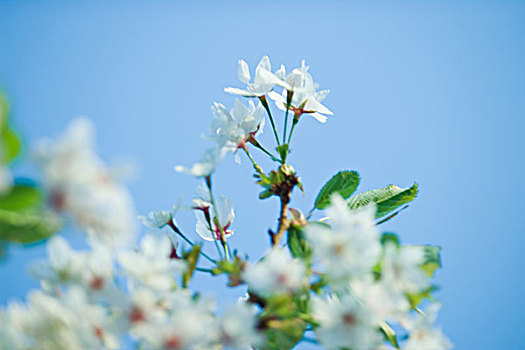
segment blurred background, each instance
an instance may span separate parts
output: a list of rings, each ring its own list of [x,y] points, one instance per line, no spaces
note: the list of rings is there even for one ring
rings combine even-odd
[[[519,326],[525,323],[525,280],[521,265],[524,237],[522,218],[525,169],[523,163],[525,115],[525,2],[515,1],[261,1],[257,2],[215,1],[0,1],[0,87],[10,102],[14,126],[24,136],[25,156],[15,166],[16,176],[38,176],[28,157],[31,145],[40,137],[58,135],[73,116],[84,115],[93,119],[98,129],[98,151],[110,164],[126,156],[139,164],[139,177],[129,184],[139,213],[170,208],[181,195],[189,202],[198,181],[172,171],[175,164],[193,164],[207,145],[201,138],[211,122],[210,104],[218,100],[231,107],[235,98],[222,92],[225,86],[241,86],[237,79],[237,60],[243,57],[253,68],[263,55],[269,55],[275,68],[282,63],[293,69],[305,58],[316,81],[332,91],[324,103],[336,113],[324,126],[306,115],[295,131],[290,159],[303,179],[306,194],[295,193],[293,206],[308,211],[321,185],[340,169],[356,169],[362,176],[359,192],[393,183],[405,188],[417,180],[421,192],[412,206],[382,228],[398,233],[404,243],[441,245],[444,268],[436,276],[441,288],[435,296],[445,304],[438,322],[459,349],[525,349]],[[240,167],[229,157],[221,165],[215,180],[217,192],[229,195],[237,206],[232,246],[258,259],[268,248],[267,228],[276,226],[278,199],[257,200],[259,189],[253,183],[251,167],[246,158]],[[44,243],[23,248],[11,246],[7,259],[0,264],[0,304],[23,298],[27,291],[39,285],[24,272],[29,262],[46,254]],[[243,290],[225,290],[222,277],[210,282],[199,277],[194,286],[221,298],[233,301]],[[187,233],[194,229],[194,215],[183,212],[178,221]],[[268,147],[273,146],[269,124],[262,139]],[[265,170],[272,165],[254,151]]]

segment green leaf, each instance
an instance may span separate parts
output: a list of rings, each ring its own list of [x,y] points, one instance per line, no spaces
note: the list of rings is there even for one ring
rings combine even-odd
[[[0,239],[13,242],[24,243],[32,243],[40,241],[49,237],[55,233],[60,228],[61,224],[59,218],[55,215],[48,212],[18,212],[0,209]]]
[[[421,302],[424,299],[428,299],[433,300],[433,298],[430,293],[438,289],[436,286],[432,286],[427,289],[421,292],[408,294],[407,295],[410,305],[412,308],[416,308]]]
[[[41,191],[37,188],[33,186],[24,184],[18,184],[13,187],[9,193],[0,197],[0,209],[7,210],[17,211],[31,209],[35,208],[41,205],[43,201],[43,195]]]
[[[376,218],[382,217],[393,211],[401,206],[414,200],[418,192],[418,186],[416,182],[412,187],[404,189],[394,185],[389,185],[383,188],[369,191],[353,196],[348,199],[348,204],[351,209],[356,209],[367,205],[374,202],[377,205]]]
[[[0,137],[3,145],[2,160],[4,164],[11,162],[19,153],[21,149],[21,144],[20,137],[14,132],[10,129],[5,129],[1,131]]]
[[[395,331],[391,328],[389,324],[381,320],[380,325],[380,329],[384,336],[387,341],[393,346],[397,349],[399,349],[399,344],[396,335]]]
[[[11,162],[19,153],[21,148],[21,144],[20,137],[9,127],[8,114],[8,106],[6,100],[0,92],[0,148],[2,151],[0,158],[1,162],[5,164]]]
[[[280,156],[283,161],[287,159],[286,158],[289,152],[289,145],[287,144],[283,144],[277,147],[276,146],[276,151],[278,152]]]
[[[301,340],[306,329],[307,324],[308,323],[298,318],[293,319],[275,320],[269,323],[269,328],[265,333],[267,341],[264,349],[273,350],[292,349]]]
[[[291,254],[293,257],[301,259],[307,262],[308,266],[309,265],[313,251],[311,244],[306,240],[304,230],[299,227],[295,227],[291,226],[287,233],[287,244]]]
[[[346,199],[354,193],[357,188],[359,184],[360,180],[359,174],[355,171],[340,171],[329,180],[323,187],[320,191],[316,199],[314,204],[315,208],[320,209],[324,209],[330,205],[330,199],[333,193],[339,193],[342,197]]]
[[[383,246],[387,244],[388,243],[394,243],[398,248],[400,245],[400,243],[399,238],[397,234],[388,232],[384,232],[381,237],[380,241]]]
[[[429,277],[433,277],[436,270],[442,266],[441,261],[440,255],[441,247],[437,246],[426,245],[424,246],[406,246],[409,247],[417,247],[423,249],[425,258],[424,262],[421,267]]]
[[[182,276],[182,284],[183,288],[187,287],[192,277],[195,270],[200,253],[201,249],[201,245],[194,245],[191,250],[187,251],[188,252],[183,252],[183,258],[187,263],[187,267],[185,271]]]

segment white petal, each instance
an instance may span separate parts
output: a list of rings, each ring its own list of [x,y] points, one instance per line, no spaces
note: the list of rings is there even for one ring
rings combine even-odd
[[[256,70],[263,69],[267,71],[271,71],[271,66],[270,61],[268,56],[263,56],[260,61],[256,68]]]
[[[239,60],[238,65],[238,76],[239,80],[245,83],[245,84],[249,84],[251,78],[250,76],[248,64],[243,60]]]

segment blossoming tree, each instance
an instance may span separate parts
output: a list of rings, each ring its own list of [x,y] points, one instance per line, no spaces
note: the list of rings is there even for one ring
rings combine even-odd
[[[0,238],[3,244],[10,242],[28,243],[48,238],[60,227],[59,218],[72,222],[86,233],[89,250],[74,250],[63,237],[55,236],[48,240],[48,259],[32,263],[30,273],[41,281],[41,289],[29,293],[25,304],[13,302],[0,311],[0,349],[117,349],[130,346],[140,349],[290,349],[304,341],[327,349],[376,350],[396,349],[413,350],[445,350],[453,347],[434,322],[440,305],[431,297],[433,272],[440,267],[439,247],[427,245],[413,246],[402,245],[397,234],[381,232],[381,224],[393,218],[417,196],[417,185],[407,188],[391,185],[375,190],[355,194],[360,178],[356,171],[340,171],[324,184],[308,213],[292,206],[292,195],[302,189],[301,180],[287,158],[294,131],[303,118],[313,117],[324,124],[333,113],[322,103],[329,91],[320,91],[305,63],[287,73],[284,66],[273,72],[268,57],[263,57],[256,68],[253,80],[247,62],[239,61],[238,75],[245,88],[227,87],[225,91],[247,99],[247,104],[236,98],[232,110],[217,102],[212,105],[213,120],[207,138],[211,144],[198,162],[189,167],[176,166],[175,170],[195,177],[198,183],[192,203],[178,203],[170,210],[153,212],[138,218],[149,229],[136,244],[137,228],[133,206],[128,192],[94,151],[92,124],[86,119],[75,119],[59,139],[42,140],[36,147],[36,158],[42,169],[43,190],[28,182],[14,179],[7,166],[19,151],[19,143],[7,120],[7,109],[2,101],[1,127],[2,163],[0,170]],[[281,203],[276,227],[268,230],[269,251],[258,261],[251,261],[230,247],[228,239],[233,233],[234,208],[231,199],[214,193],[213,176],[217,165],[231,152],[238,163],[243,153],[252,164],[261,200],[274,197]],[[228,276],[228,286],[239,291],[239,302],[216,310],[215,302],[192,290],[192,277],[197,273]],[[195,232],[183,232],[175,219],[180,210],[194,210],[196,218]],[[268,119],[275,141],[275,147],[264,146],[258,137]],[[271,158],[276,168],[266,171],[255,161],[258,156]],[[283,118],[273,118],[271,102],[284,113]]]

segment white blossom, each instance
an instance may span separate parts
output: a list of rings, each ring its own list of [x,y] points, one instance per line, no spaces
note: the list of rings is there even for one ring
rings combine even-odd
[[[434,303],[429,306],[423,315],[419,314],[414,318],[406,320],[403,323],[404,327],[410,332],[410,336],[403,346],[403,350],[447,350],[452,349],[453,346],[449,339],[444,335],[440,329],[433,326],[437,317],[437,314],[440,308],[440,304]]]
[[[119,348],[118,336],[110,331],[109,322],[106,312],[102,307],[90,304],[83,290],[79,288],[71,288],[61,296],[51,296],[36,290],[29,294],[27,306],[16,304],[10,305],[7,311],[10,320],[24,335],[24,342],[28,348],[51,350],[87,349],[106,348],[115,349]]]
[[[197,177],[205,177],[211,175],[215,170],[217,166],[224,157],[227,150],[221,144],[216,144],[215,146],[207,149],[205,151],[201,158],[201,160],[189,168],[179,165],[174,167],[176,172],[183,173]]]
[[[286,75],[286,70],[283,64],[277,73],[276,71],[276,76],[285,81],[289,85],[288,89],[283,90],[282,94],[272,91],[267,95],[275,101],[277,107],[284,111],[286,110],[287,98],[288,92],[293,92],[290,108],[300,112],[309,114],[322,123],[326,122],[327,118],[325,115],[334,115],[331,111],[321,103],[325,99],[330,90],[317,91],[319,84],[313,82],[313,78],[308,71],[309,67],[305,66],[305,62],[303,59],[301,67],[295,69],[288,75]]]
[[[146,323],[135,331],[136,335],[144,342],[146,349],[186,350],[197,349],[209,344],[212,340],[214,335],[211,331],[214,325],[214,321],[212,313],[212,304],[205,300],[192,300],[191,296],[186,291],[173,293],[170,307],[171,313],[167,319]]]
[[[205,183],[201,183],[195,190],[195,194],[194,197],[192,201],[193,207],[193,209],[204,210],[208,210],[211,206],[211,198],[210,191],[208,187]]]
[[[410,305],[405,294],[391,288],[380,280],[378,281],[374,280],[373,275],[367,275],[361,278],[350,280],[350,292],[363,303],[371,313],[376,320],[395,320],[400,317],[404,317],[410,311]]]
[[[258,97],[266,95],[269,92],[277,85],[287,88],[289,87],[287,83],[278,78],[276,75],[271,72],[271,65],[268,56],[263,56],[256,68],[255,73],[254,82],[250,83],[251,78],[248,65],[244,60],[239,60],[238,65],[238,77],[240,81],[246,84],[246,90],[230,87],[225,88],[225,92],[248,97]]]
[[[227,308],[222,317],[216,321],[215,331],[218,343],[232,349],[249,349],[261,344],[263,339],[257,330],[257,326],[256,307],[245,302],[239,302]]]
[[[326,349],[331,349],[350,348],[353,350],[373,350],[381,341],[381,337],[378,332],[378,326],[367,309],[360,305],[351,295],[347,294],[338,299],[337,297],[324,299],[317,297],[313,298],[312,303],[312,316],[321,326],[315,331],[321,343]]]
[[[54,236],[47,244],[47,249],[48,257],[47,259],[34,262],[29,268],[29,272],[35,277],[46,282],[55,287],[60,284],[72,283],[81,281],[84,272],[86,261],[86,254],[82,252],[73,251],[65,239],[59,236]]]
[[[211,134],[210,138],[216,141],[228,150],[234,152],[239,148],[244,146],[249,137],[255,137],[256,134],[261,132],[264,125],[264,109],[260,103],[256,106],[252,101],[249,101],[248,107],[243,104],[236,98],[234,108],[228,111],[225,106],[219,103],[215,102],[212,107],[214,118],[212,125],[210,129]]]
[[[186,264],[182,261],[169,258],[172,251],[172,244],[170,239],[165,235],[157,237],[151,234],[147,234],[141,239],[139,251],[123,251],[119,253],[118,260],[123,269],[125,274],[130,278],[134,287],[138,283],[149,287],[156,290],[168,290],[174,286],[174,276],[183,272]]]
[[[194,212],[197,220],[196,225],[196,231],[202,239],[209,241],[220,240],[223,233],[225,238],[232,236],[234,232],[230,228],[231,225],[235,216],[232,200],[224,196],[220,196],[215,202],[215,206],[211,205],[205,210],[198,210]],[[209,214],[210,222],[208,222],[207,217]]]
[[[260,261],[255,265],[247,267],[243,274],[244,281],[248,284],[249,288],[257,293],[264,294],[282,294],[296,291],[304,287],[305,283],[305,275],[306,269],[303,263],[298,259],[291,259],[285,251],[281,248],[275,247]]]
[[[36,151],[36,156],[42,168],[46,187],[51,195],[53,204],[56,210],[68,213],[72,216],[76,224],[87,231],[93,241],[116,246],[123,246],[129,243],[134,237],[136,230],[134,209],[131,197],[127,189],[112,178],[109,169],[95,152],[93,143],[94,133],[94,128],[91,122],[85,118],[77,118],[71,122],[62,136],[56,140],[46,139],[40,141]]]
[[[350,210],[345,201],[336,193],[332,198],[332,204],[327,210],[331,226],[313,225],[307,226],[306,231],[307,237],[313,244],[315,254],[322,265],[326,268],[326,272],[333,280],[337,280],[368,273],[378,261],[381,253],[380,236],[374,222],[375,206],[370,206],[354,211]]]
[[[430,277],[425,273],[421,267],[424,261],[424,252],[422,247],[398,247],[392,243],[387,243],[382,263],[382,280],[392,288],[402,292],[409,292],[416,293],[422,291],[430,286]]]
[[[149,212],[147,216],[138,216],[138,218],[146,227],[155,228],[161,228],[168,224],[173,218],[173,213],[169,211],[156,211],[152,212]]]

